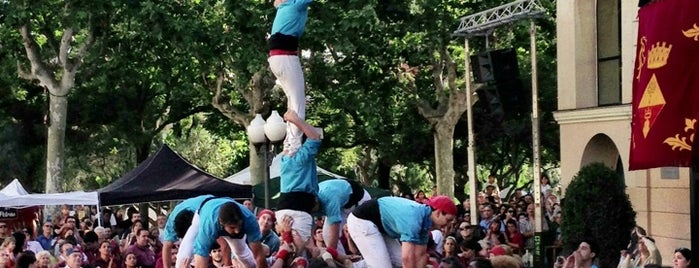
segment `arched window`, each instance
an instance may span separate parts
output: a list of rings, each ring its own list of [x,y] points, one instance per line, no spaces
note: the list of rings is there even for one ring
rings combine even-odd
[[[620,104],[621,100],[621,9],[620,0],[598,0],[596,9],[597,33],[597,80],[598,106]]]

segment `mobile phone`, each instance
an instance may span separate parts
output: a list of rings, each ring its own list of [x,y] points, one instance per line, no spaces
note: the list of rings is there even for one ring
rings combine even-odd
[[[565,261],[565,257],[561,256],[558,256],[557,259],[557,263],[559,264],[563,264]]]

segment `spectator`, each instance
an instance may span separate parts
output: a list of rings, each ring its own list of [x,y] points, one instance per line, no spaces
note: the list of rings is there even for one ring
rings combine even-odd
[[[424,192],[425,191],[419,190],[415,196],[415,200],[416,202],[424,204],[427,200],[427,198]]]
[[[50,268],[54,267],[55,264],[53,263],[54,261],[53,257],[49,251],[47,250],[43,250],[36,254],[37,262],[36,260],[37,265],[37,268]]]
[[[40,243],[41,247],[45,250],[49,250],[52,248],[56,241],[56,239],[53,232],[53,225],[51,221],[46,221],[42,226],[42,232],[36,239],[36,241]]]
[[[105,240],[99,244],[99,250],[98,254],[90,263],[93,267],[98,268],[117,268],[119,264],[118,256],[115,256],[111,247],[110,242]]]
[[[158,233],[158,239],[161,243],[164,242],[164,233],[165,227],[167,220],[167,216],[163,215],[158,215],[156,220]]]
[[[315,244],[316,247],[323,248],[327,247],[327,245],[325,245],[325,241],[323,238],[323,228],[321,227],[316,227],[316,228],[313,232],[313,240]]]
[[[124,258],[123,267],[126,268],[140,268],[138,265],[138,261],[136,256],[135,253],[131,252],[126,252]]]
[[[71,242],[67,241],[64,241],[59,244],[59,253],[57,257],[58,261],[58,262],[54,267],[58,268],[59,267],[65,267],[70,253],[74,247],[74,246]]]
[[[546,174],[542,174],[540,178],[541,195],[545,197],[545,193],[546,194],[548,190],[552,190],[548,176]]]
[[[249,199],[245,199],[243,203],[243,204],[250,212],[254,212],[254,207],[253,202]]]
[[[486,239],[489,241],[490,245],[495,246],[503,244],[507,243],[506,242],[506,238],[505,233],[501,231],[501,228],[502,224],[500,220],[496,218],[490,224],[486,234]]]
[[[446,238],[444,243],[442,253],[443,251],[443,258],[459,257],[458,256],[459,252],[458,251],[457,245],[456,238],[455,238],[451,236],[446,237]]]
[[[15,256],[14,251],[16,247],[16,240],[14,236],[9,236],[4,239],[1,246],[0,247],[0,252],[7,253],[9,257],[10,263],[9,261],[9,266],[12,267],[15,265]]]
[[[690,249],[684,248],[679,248],[674,251],[673,258],[673,268],[689,268],[691,265],[691,258],[692,254]]]
[[[598,249],[593,242],[582,241],[579,245],[578,249],[573,252],[572,254],[567,257],[563,265],[563,268],[598,268],[598,266],[593,263]]]
[[[640,235],[637,243],[638,247],[638,253],[634,254],[626,251],[622,251],[621,258],[618,268],[626,268],[641,267],[648,264],[662,264],[662,257],[654,242],[651,238],[644,236]]]
[[[494,209],[492,205],[484,205],[482,213],[482,218],[479,224],[483,229],[487,230],[489,229],[492,222],[496,220],[496,218],[494,215]],[[504,233],[505,229],[504,226],[501,226],[500,231]]]
[[[64,265],[66,266],[62,266],[60,267],[69,268],[81,268],[83,261],[83,255],[81,251],[77,248],[71,248],[66,251],[65,257],[66,256],[65,264]]]
[[[478,254],[482,249],[479,243],[474,239],[468,239],[463,241],[458,245],[461,251],[458,255],[459,259],[462,264],[466,265],[470,263],[470,262],[478,257]]]
[[[513,219],[511,219],[506,222],[506,237],[507,245],[511,247],[515,253],[521,254],[524,250],[524,239],[523,235],[519,232],[517,222]]]
[[[11,254],[5,251],[6,250],[1,250],[3,251],[0,251],[0,268],[12,268],[12,263],[10,257]]]
[[[268,246],[270,253],[279,251],[280,241],[278,235],[271,229],[275,226],[276,220],[275,215],[273,211],[265,209],[259,212],[257,217],[260,230],[262,234],[262,243]]]
[[[36,263],[36,258],[34,252],[30,251],[25,251],[17,255],[17,263],[16,268],[35,268],[36,266],[35,261]]]
[[[220,244],[218,242],[214,242],[211,246],[211,253],[210,251],[211,261],[210,268],[223,268],[225,265],[223,261],[223,258]]]
[[[144,229],[139,229],[136,234],[136,242],[125,251],[126,252],[134,253],[137,259],[137,266],[144,268],[155,268],[155,252],[151,248],[149,242],[149,231]]]

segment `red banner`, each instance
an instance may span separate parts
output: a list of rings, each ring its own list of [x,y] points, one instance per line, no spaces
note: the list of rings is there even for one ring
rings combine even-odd
[[[679,166],[686,167],[691,165],[699,111],[699,3],[695,0],[658,0],[639,9],[638,17],[639,24],[633,82],[632,130],[629,169],[633,170],[669,166]]]

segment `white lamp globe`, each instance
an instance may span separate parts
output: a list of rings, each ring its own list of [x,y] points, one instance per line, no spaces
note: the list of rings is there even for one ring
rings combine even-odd
[[[265,142],[265,121],[258,112],[253,120],[252,120],[247,128],[247,132],[249,140],[254,144],[259,144]]]
[[[268,118],[264,127],[264,131],[269,140],[273,142],[278,142],[284,139],[286,134],[286,124],[282,118],[275,109]]]

